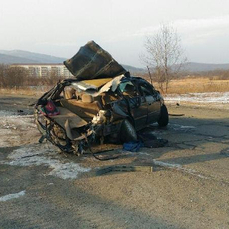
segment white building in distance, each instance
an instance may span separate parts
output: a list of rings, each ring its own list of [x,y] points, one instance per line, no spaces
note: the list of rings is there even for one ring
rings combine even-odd
[[[11,67],[22,67],[29,70],[29,74],[30,76],[39,77],[44,77],[51,76],[52,74],[59,77],[70,78],[74,77],[73,76],[69,70],[62,64],[40,64],[36,63],[32,64],[28,63],[29,64],[12,64]]]

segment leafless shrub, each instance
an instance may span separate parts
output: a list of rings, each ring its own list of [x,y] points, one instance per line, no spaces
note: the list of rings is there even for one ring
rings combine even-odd
[[[59,76],[56,71],[49,71],[46,77],[39,77],[31,76],[26,68],[20,67],[10,67],[9,65],[1,64],[0,65],[0,87],[3,88],[12,88],[16,89],[24,87],[35,86],[45,86],[43,85],[49,86],[53,86],[59,81],[63,79],[63,77]]]
[[[11,67],[7,65],[2,65],[4,64],[0,65],[0,73],[1,87],[7,88],[11,88],[15,87],[16,88],[21,86],[24,85],[25,80],[28,75],[28,71],[24,68],[20,67]]]
[[[160,90],[167,91],[170,80],[177,76],[186,60],[183,56],[183,51],[181,45],[181,41],[176,31],[172,26],[166,25],[162,25],[159,30],[157,34],[147,37],[144,46],[146,50],[147,54],[140,57],[146,65],[151,67],[152,74],[152,78],[158,83]]]

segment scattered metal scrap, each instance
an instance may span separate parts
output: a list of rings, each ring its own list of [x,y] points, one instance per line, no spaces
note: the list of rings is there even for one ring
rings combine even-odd
[[[169,113],[169,116],[184,116],[186,114],[173,114]]]
[[[96,175],[99,176],[112,172],[153,172],[154,170],[153,166],[138,166],[122,165],[113,165],[115,166],[111,166],[100,169],[96,171]]]

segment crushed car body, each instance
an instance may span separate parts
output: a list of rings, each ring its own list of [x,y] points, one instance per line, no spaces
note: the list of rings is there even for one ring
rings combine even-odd
[[[78,155],[82,154],[86,149],[90,148],[92,144],[97,143],[103,144],[104,141],[115,143],[121,142],[136,141],[138,131],[155,122],[162,126],[168,125],[168,113],[162,97],[158,91],[149,83],[145,80],[139,77],[133,77],[120,65],[112,58],[112,56],[95,43],[91,41],[81,48],[79,52],[71,59],[64,62],[66,66],[76,78],[74,79],[66,79],[60,82],[38,100],[35,106],[35,120],[39,130],[42,135],[40,142],[42,142],[45,138],[65,152],[72,152]]]

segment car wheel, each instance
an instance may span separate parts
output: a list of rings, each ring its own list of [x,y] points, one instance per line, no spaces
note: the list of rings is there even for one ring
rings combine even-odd
[[[137,135],[136,131],[134,127],[129,120],[125,119],[122,124],[121,126],[120,133],[120,141],[123,143],[133,141],[137,141]]]
[[[163,127],[167,126],[167,125],[169,121],[169,117],[167,108],[164,104],[161,106],[160,117],[158,121],[159,126]]]

